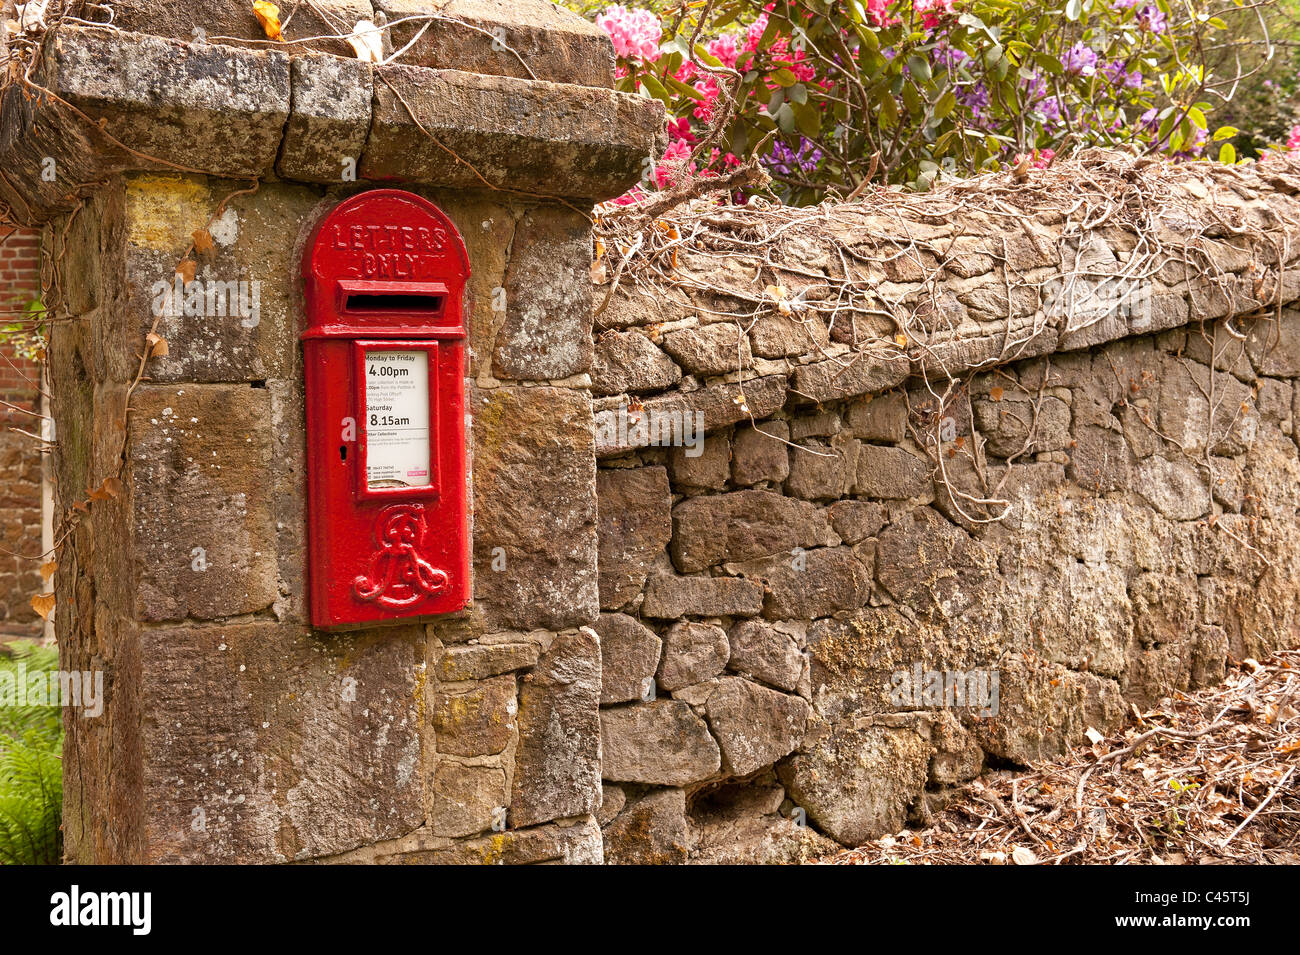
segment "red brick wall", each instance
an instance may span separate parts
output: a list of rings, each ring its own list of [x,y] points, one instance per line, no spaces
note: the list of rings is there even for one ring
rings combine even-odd
[[[12,553],[35,554],[41,552],[41,486],[42,464],[37,442],[12,430],[14,426],[30,433],[40,434],[41,420],[9,406],[13,404],[28,411],[39,411],[39,368],[33,363],[17,356],[11,345],[0,341],[0,399],[6,404],[0,404],[0,639],[15,634],[33,635],[40,632],[41,622],[30,606],[30,596],[43,590],[38,561],[16,558]],[[34,233],[0,233],[0,329],[8,325],[14,316],[13,309],[22,309],[36,296],[39,288],[39,236]]]

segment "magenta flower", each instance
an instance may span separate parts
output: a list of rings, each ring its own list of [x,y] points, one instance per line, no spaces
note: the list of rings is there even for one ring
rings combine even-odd
[[[659,58],[659,46],[662,30],[660,20],[647,10],[629,9],[621,5],[614,5],[596,16],[596,24],[610,36],[618,57],[631,61],[653,62]]]
[[[725,34],[711,40],[706,45],[706,50],[728,68],[734,68],[740,52],[738,40],[736,36],[729,34]]]
[[[940,17],[953,13],[953,0],[914,0],[913,8],[916,13],[922,15],[922,25],[927,29],[933,29],[940,23]]]

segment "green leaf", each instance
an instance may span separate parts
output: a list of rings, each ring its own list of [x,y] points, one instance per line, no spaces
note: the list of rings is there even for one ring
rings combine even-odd
[[[697,90],[692,86],[672,76],[666,76],[663,80],[665,86],[681,95],[701,102],[705,99],[704,95]]]
[[[1218,128],[1214,133],[1212,139],[1216,142],[1235,137],[1240,132],[1237,128],[1225,125]]]
[[[1059,76],[1064,74],[1064,68],[1061,62],[1056,58],[1044,53],[1035,53],[1033,56],[1035,62],[1045,71],[1053,75]]]
[[[821,131],[821,117],[819,111],[812,105],[805,103],[792,106],[797,128],[802,135],[808,138],[815,138]]]
[[[1236,163],[1237,156],[1236,151],[1232,144],[1225,142],[1221,147],[1218,158],[1220,163],[1231,165]]]
[[[1207,130],[1207,121],[1203,112],[1199,108],[1193,107],[1187,111],[1187,119],[1197,128],[1203,130]]]
[[[896,102],[892,96],[885,96],[879,102],[880,116],[881,126],[888,128],[893,128],[897,126],[900,119],[900,114]]]
[[[697,60],[713,67],[721,67],[722,61],[707,51],[706,47],[702,44],[696,44],[694,56]]]
[[[943,120],[952,112],[956,105],[956,97],[954,91],[949,90],[942,96],[936,104],[933,115],[936,120]]]
[[[1068,0],[1065,10],[1065,15],[1068,20],[1072,22],[1077,22],[1081,16],[1082,6],[1081,0]]]
[[[877,52],[880,48],[880,43],[877,31],[865,26],[855,25],[855,31],[862,45],[868,50],[872,52]]]
[[[667,106],[671,107],[672,101],[671,95],[661,82],[652,73],[645,73],[640,78],[642,84],[652,97],[660,100]]]
[[[782,131],[786,133],[792,133],[796,130],[795,116],[792,106],[788,103],[783,103],[775,115],[775,119],[777,124]]]
[[[914,115],[919,115],[922,113],[924,104],[918,90],[914,84],[910,82],[905,82],[901,91],[904,103],[910,113]]]
[[[771,74],[771,79],[782,87],[790,87],[799,81],[795,73],[788,69],[782,68]]]

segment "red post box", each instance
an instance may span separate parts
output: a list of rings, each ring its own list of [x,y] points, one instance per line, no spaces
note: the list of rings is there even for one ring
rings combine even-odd
[[[304,261],[307,326],[303,334],[307,422],[309,597],[312,625],[333,627],[446,613],[464,608],[470,596],[466,490],[463,293],[470,271],[463,241],[453,224],[433,203],[400,190],[378,189],[348,198],[331,211],[313,233]]]

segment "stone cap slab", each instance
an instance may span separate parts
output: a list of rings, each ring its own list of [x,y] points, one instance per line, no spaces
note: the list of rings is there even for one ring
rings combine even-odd
[[[663,144],[663,105],[645,98],[590,86],[399,65],[378,66],[319,53],[293,56],[281,49],[241,48],[213,43],[191,43],[111,29],[65,25],[47,34],[35,90],[11,86],[0,104],[0,196],[16,219],[35,225],[75,206],[78,191],[126,169],[177,169],[226,177],[269,176],[323,183],[363,180],[502,190],[530,197],[596,201],[622,193],[640,178],[644,159]]]
[[[595,407],[598,458],[675,440],[673,428],[701,413],[706,432],[764,417],[788,404],[806,407],[880,393],[910,381],[946,384],[999,366],[1216,321],[1227,321],[1229,336],[1273,342],[1280,310],[1300,300],[1300,159],[1284,153],[1244,166],[1156,161],[1094,148],[1019,182],[1002,171],[944,184],[924,195],[880,190],[850,202],[832,200],[803,210],[756,202],[731,206],[704,199],[672,210],[659,221],[672,227],[672,270],[659,267],[662,249],[646,245],[610,290],[612,267],[596,274],[595,300],[605,303],[594,320],[593,365],[604,370]],[[601,236],[608,249],[625,243],[611,215]],[[1290,340],[1283,340],[1270,360],[1260,356],[1289,368]]]
[[[611,88],[615,82],[613,45],[601,29],[574,12],[544,0],[315,0],[311,3],[279,2],[284,44],[269,41],[250,3],[227,0],[114,0],[112,25],[127,31],[191,42],[203,37],[203,42],[266,48],[275,46],[292,55],[316,51],[351,57],[354,51],[345,39],[360,21],[387,22],[389,33],[384,54],[410,45],[400,62],[410,65]],[[104,18],[91,12],[88,18],[98,21]]]

